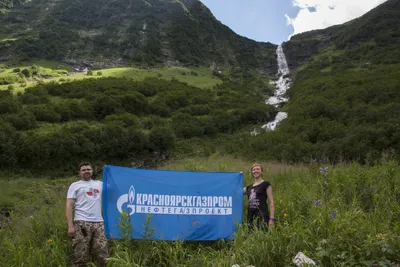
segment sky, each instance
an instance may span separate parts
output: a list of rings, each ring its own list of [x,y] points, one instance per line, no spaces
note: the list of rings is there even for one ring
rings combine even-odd
[[[257,41],[268,42],[279,44],[288,40],[291,36],[299,33],[316,29],[322,29],[334,25],[341,24],[358,17],[387,0],[201,0],[211,11],[217,19],[229,27],[238,34]]]

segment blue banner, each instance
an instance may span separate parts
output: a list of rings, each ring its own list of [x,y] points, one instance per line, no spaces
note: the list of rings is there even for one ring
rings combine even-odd
[[[132,239],[144,239],[146,218],[150,216],[150,228],[154,230],[151,240],[207,240],[232,239],[237,223],[241,223],[243,210],[243,174],[238,172],[198,172],[180,171],[150,170],[110,166],[105,166],[103,174],[103,208],[106,238],[121,239],[121,231],[118,226],[120,222],[122,212],[129,214],[132,227]]]

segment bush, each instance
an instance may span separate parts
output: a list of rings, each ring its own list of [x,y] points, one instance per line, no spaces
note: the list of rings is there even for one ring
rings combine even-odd
[[[92,107],[96,118],[101,119],[103,119],[105,116],[113,114],[115,111],[120,105],[116,100],[108,96],[102,95],[97,97],[96,98],[92,103]]]
[[[23,111],[17,114],[12,114],[8,115],[5,119],[9,122],[18,130],[28,130],[36,127],[36,120],[35,116],[31,113],[27,111]]]
[[[11,97],[0,98],[0,114],[7,114],[16,113],[21,109],[21,105],[15,98],[11,96]]]
[[[31,70],[24,68],[26,69],[24,69],[20,72],[27,78],[31,77],[32,75],[32,74]]]
[[[156,127],[151,130],[151,131],[149,135],[149,144],[152,149],[157,151],[164,152],[172,149],[175,145],[176,137],[174,133],[170,128],[166,127]]]
[[[39,105],[32,105],[28,107],[28,110],[35,115],[36,119],[39,121],[41,121],[53,123],[58,122],[61,120],[61,116],[56,110],[55,106],[47,104],[41,104]]]
[[[202,136],[204,133],[204,126],[202,122],[199,118],[191,116],[192,115],[186,114],[178,113],[171,118],[172,120],[171,124],[177,136],[183,138],[189,138],[197,136]]]
[[[26,92],[19,97],[20,101],[24,104],[45,104],[49,102],[49,97],[46,95],[38,95],[28,91]]]
[[[137,116],[129,113],[125,113],[121,114],[115,114],[105,117],[104,122],[109,124],[112,123],[116,122],[120,125],[124,127],[130,127],[135,126],[136,128],[139,124],[139,120]]]
[[[16,83],[18,81],[18,77],[9,75],[10,76],[6,76],[0,77],[0,85],[6,85]]]

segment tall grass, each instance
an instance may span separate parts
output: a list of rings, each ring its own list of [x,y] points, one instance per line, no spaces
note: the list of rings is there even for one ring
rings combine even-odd
[[[388,161],[372,166],[363,166],[356,164],[347,164],[335,166],[328,166],[316,164],[296,166],[265,162],[261,163],[267,168],[265,177],[273,186],[277,221],[275,227],[267,232],[257,230],[251,231],[240,225],[233,241],[223,240],[211,242],[160,241],[123,239],[111,241],[111,256],[108,266],[200,266],[221,267],[236,264],[243,266],[295,266],[290,262],[298,252],[302,252],[312,259],[320,266],[397,266],[400,262],[400,169],[396,162]],[[12,209],[10,217],[12,222],[0,231],[0,266],[70,266],[71,242],[66,236],[67,229],[64,217],[66,187],[74,178],[65,180],[48,181],[44,180],[27,180],[0,182],[0,188],[8,186],[7,190],[1,192],[0,203],[5,206],[17,203]],[[252,162],[221,156],[190,159],[167,163],[162,169],[202,171],[244,171],[246,184],[251,183],[249,171]],[[121,227],[128,237],[130,228],[128,218],[121,217]],[[151,237],[151,230],[147,227],[149,222],[143,222],[147,236]],[[320,167],[328,167],[325,177],[320,171]],[[19,191],[17,184],[23,185]]]

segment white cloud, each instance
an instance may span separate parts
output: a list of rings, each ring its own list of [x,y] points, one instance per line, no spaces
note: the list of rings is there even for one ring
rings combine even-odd
[[[292,25],[294,29],[293,35],[307,31],[318,29],[322,29],[330,26],[344,23],[360,16],[387,0],[293,0],[293,5],[301,9],[295,18],[290,18],[287,14],[285,15],[288,25]],[[315,12],[310,12],[309,7],[314,7],[310,9],[313,11],[315,7]]]

